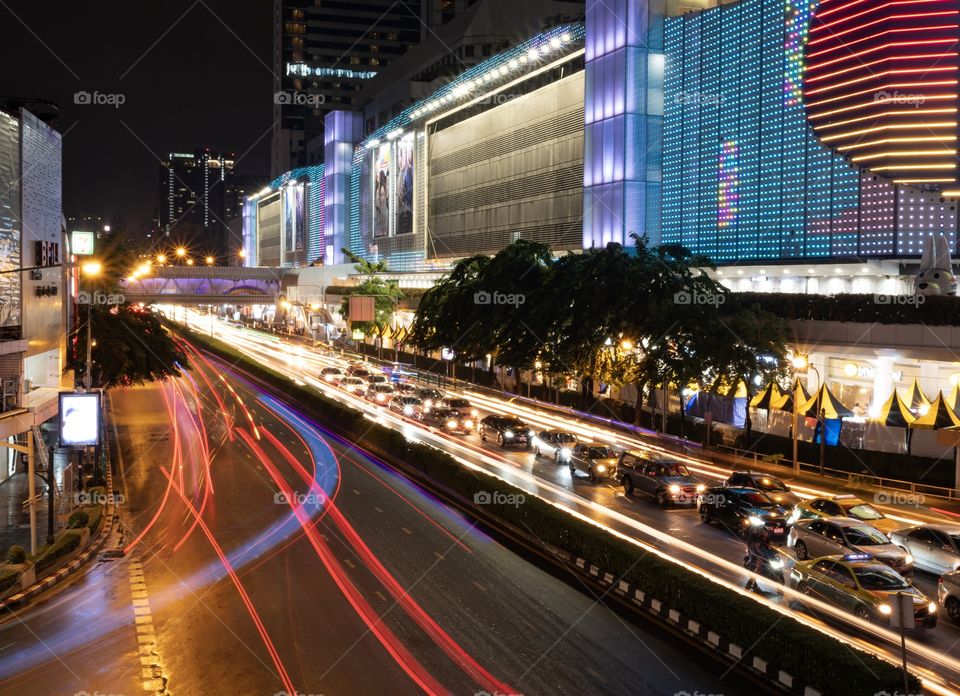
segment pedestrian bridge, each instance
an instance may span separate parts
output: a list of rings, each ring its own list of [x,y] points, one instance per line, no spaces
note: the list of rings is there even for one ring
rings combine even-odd
[[[259,267],[177,266],[159,267],[153,266],[149,275],[132,280],[127,278],[121,285],[126,301],[150,304],[171,304],[190,305],[219,304],[242,305],[275,303],[280,293],[280,280],[284,269]]]

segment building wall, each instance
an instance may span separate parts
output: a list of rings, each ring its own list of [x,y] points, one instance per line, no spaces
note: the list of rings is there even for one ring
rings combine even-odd
[[[257,238],[258,249],[257,254],[257,265],[272,267],[281,267],[281,200],[278,195],[270,198],[265,202],[260,203],[258,211]]]
[[[479,253],[494,253],[519,237],[549,244],[556,250],[580,248],[583,198],[583,99],[584,79],[582,71],[431,135],[428,144],[430,156],[427,212],[430,232],[428,255],[437,258],[461,257]]]
[[[21,324],[21,274],[9,271],[20,268],[21,254],[21,208],[20,187],[16,184],[21,177],[20,142],[20,127],[17,119],[0,111],[0,181],[5,182],[0,188],[0,272],[0,331],[7,330],[16,331]]]
[[[24,275],[22,296],[23,302],[23,336],[29,340],[25,360],[25,378],[37,386],[59,386],[64,345],[63,301],[65,292],[59,262],[63,260],[62,207],[62,146],[60,134],[26,111],[22,113],[22,137],[23,176],[21,183],[23,231],[22,240],[23,266],[28,267],[49,266]],[[56,259],[50,251],[46,260],[38,255],[37,242],[56,245]]]
[[[663,243],[679,243],[720,263],[772,259],[808,259],[857,256],[899,257],[920,255],[924,238],[932,232],[943,232],[954,249],[957,235],[957,204],[930,193],[892,183],[856,168],[821,144],[807,123],[802,100],[803,45],[813,4],[810,0],[745,0],[739,3],[665,20],[665,115],[663,165]]]

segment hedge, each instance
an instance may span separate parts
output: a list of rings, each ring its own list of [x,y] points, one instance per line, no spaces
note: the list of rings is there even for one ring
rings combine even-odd
[[[26,551],[21,545],[13,545],[8,550],[6,558],[7,558],[7,562],[14,564],[23,564],[26,560]]]
[[[67,526],[71,529],[76,529],[87,526],[89,519],[88,513],[82,509],[78,509],[71,513],[68,519]]]
[[[67,530],[64,534],[45,550],[36,560],[36,568],[39,572],[53,565],[59,560],[74,551],[80,544],[81,536],[79,532],[75,530]]]
[[[960,326],[960,298],[952,296],[925,296],[921,302],[902,303],[882,300],[880,296],[863,294],[818,295],[814,294],[734,292],[727,294],[724,309],[725,313],[757,305],[769,312],[788,320],[827,321],[890,324],[924,324],[930,326]]]
[[[447,454],[426,445],[408,442],[401,432],[371,423],[357,412],[304,387],[297,387],[291,379],[251,360],[221,342],[177,326],[177,330],[221,357],[242,364],[243,369],[281,391],[350,439],[358,439],[363,446],[400,460],[470,502],[478,491],[525,496],[524,505],[491,504],[484,508],[511,524],[638,587],[682,613],[805,682],[824,693],[841,694],[894,692],[903,687],[902,668],[851,647],[813,628],[713,582],[683,566],[642,551],[637,546],[577,518],[489,474],[464,468]],[[920,679],[910,674],[911,691],[920,691]]]
[[[92,537],[96,534],[104,518],[102,506],[95,506],[94,507],[86,508],[88,515],[88,519],[87,526]]]

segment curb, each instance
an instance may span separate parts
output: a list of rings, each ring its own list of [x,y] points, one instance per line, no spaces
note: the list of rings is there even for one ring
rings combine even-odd
[[[61,568],[56,572],[45,577],[24,590],[0,602],[0,611],[9,610],[19,608],[76,572],[98,554],[109,538],[115,524],[120,519],[114,504],[110,510],[108,523],[103,525],[96,541],[91,543],[87,548],[65,566]],[[112,476],[108,466],[107,477],[107,489],[113,493]]]

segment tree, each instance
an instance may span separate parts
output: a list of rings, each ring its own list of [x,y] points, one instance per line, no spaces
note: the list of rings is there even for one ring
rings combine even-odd
[[[122,236],[115,233],[103,239],[98,257],[102,270],[95,278],[81,278],[81,288],[90,304],[79,304],[77,316],[77,331],[69,339],[66,370],[73,370],[79,382],[86,375],[87,323],[89,316],[92,338],[93,386],[108,389],[118,386],[134,385],[178,375],[188,367],[188,359],[156,316],[148,309],[125,302],[119,283],[135,265],[136,257],[128,248]]]
[[[367,276],[344,297],[341,307],[341,316],[349,318],[350,296],[374,296],[374,321],[351,322],[351,328],[360,329],[366,335],[379,333],[391,325],[397,304],[404,296],[396,281],[386,281],[377,275],[387,270],[387,264],[383,261],[373,263],[358,257],[344,247],[343,252],[354,263],[357,271]]]

